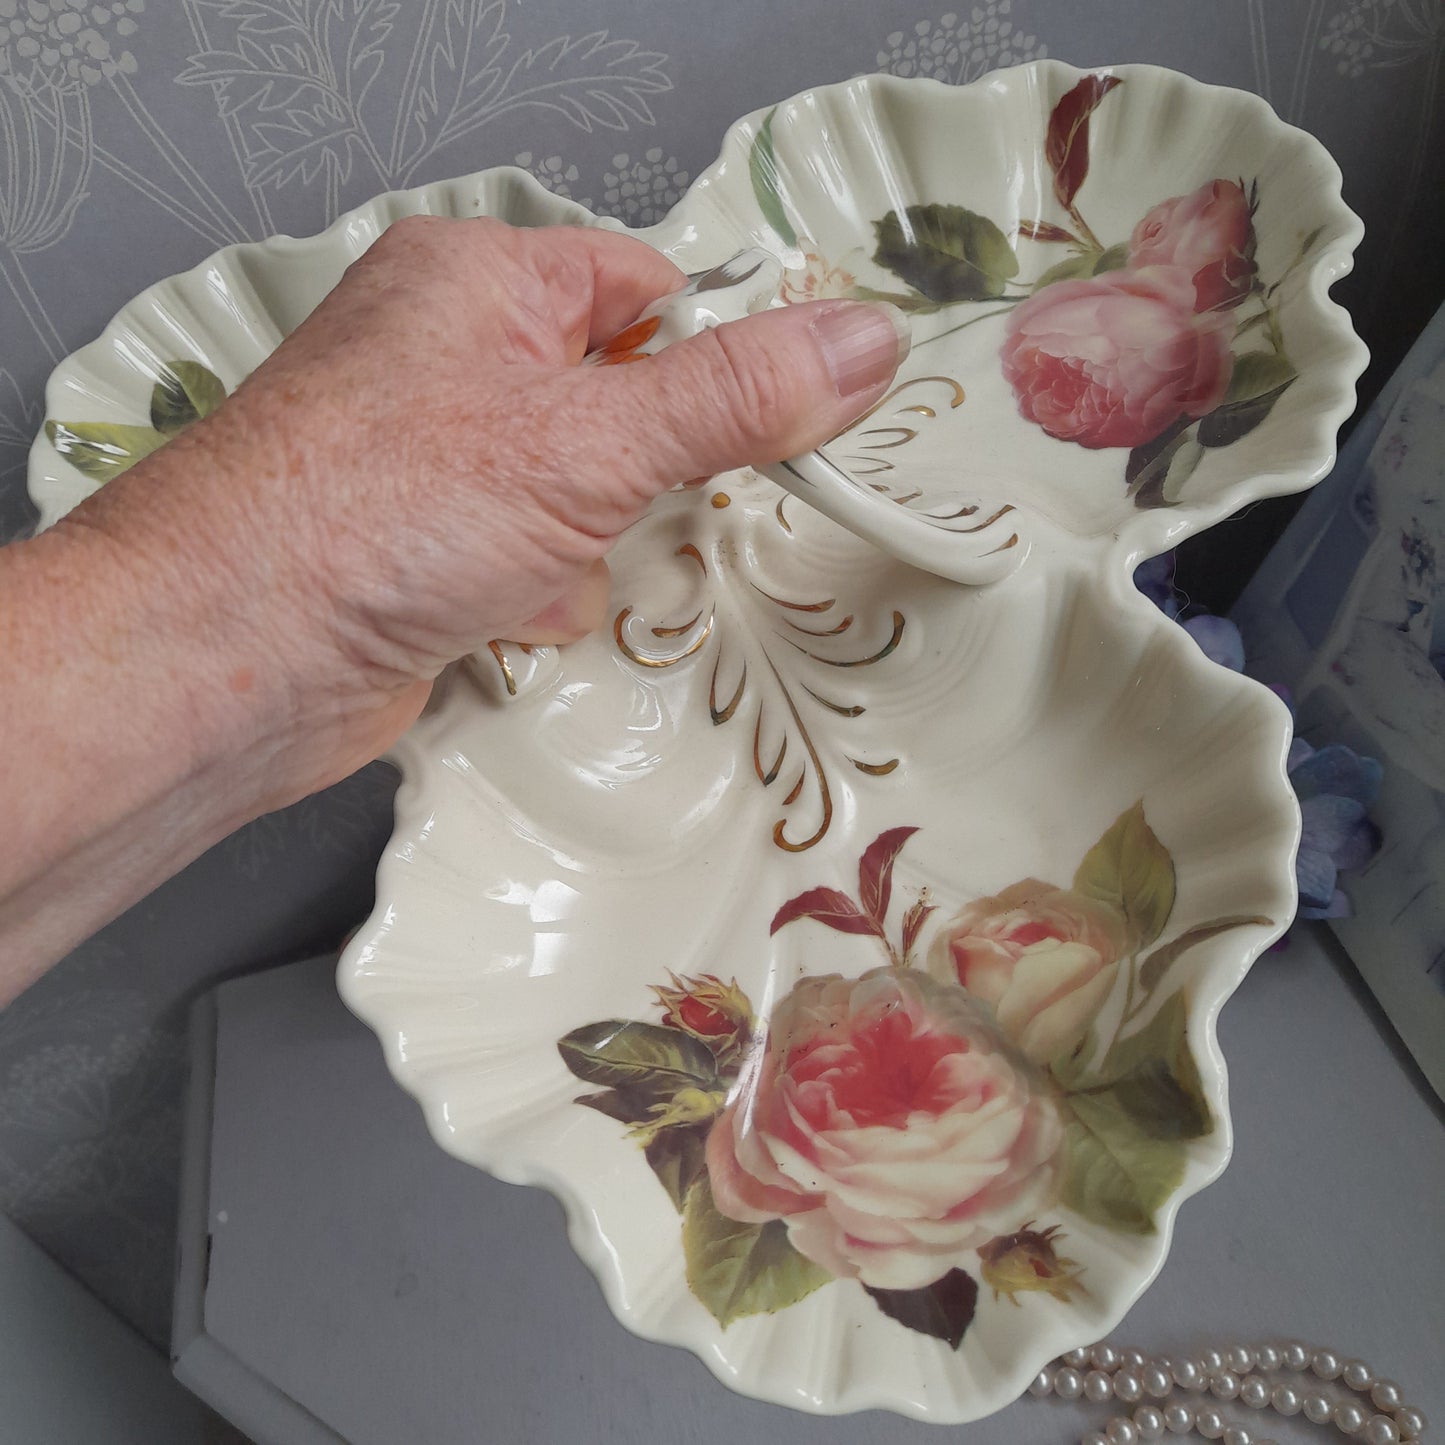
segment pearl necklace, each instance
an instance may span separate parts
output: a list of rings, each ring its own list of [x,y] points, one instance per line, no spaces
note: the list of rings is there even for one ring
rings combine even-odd
[[[1427,1419],[1421,1411],[1403,1403],[1399,1386],[1377,1376],[1363,1361],[1343,1358],[1329,1349],[1313,1349],[1296,1341],[1208,1350],[1194,1357],[1151,1357],[1137,1349],[1122,1349],[1106,1343],[1073,1350],[1039,1373],[1028,1388],[1031,1395],[1102,1403],[1116,1399],[1133,1410],[1109,1419],[1103,1430],[1086,1433],[1081,1445],[1149,1445],[1168,1433],[1182,1435],[1193,1432],[1226,1445],[1277,1445],[1274,1440],[1245,1428],[1208,1401],[1195,1402],[1186,1397],[1207,1394],[1221,1402],[1235,1401],[1256,1412],[1269,1408],[1286,1417],[1301,1413],[1314,1424],[1330,1426],[1366,1445],[1422,1445]],[[1289,1375],[1307,1375],[1313,1378],[1290,1384]]]

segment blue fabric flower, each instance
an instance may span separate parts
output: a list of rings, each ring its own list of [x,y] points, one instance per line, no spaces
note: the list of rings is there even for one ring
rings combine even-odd
[[[1296,737],[1288,753],[1288,776],[1302,807],[1302,836],[1295,864],[1299,896],[1298,918],[1311,919],[1349,917],[1352,911],[1348,898],[1337,885],[1339,872],[1362,868],[1379,851],[1382,835],[1366,814],[1378,795],[1382,773],[1380,761],[1361,756],[1345,745],[1334,744],[1318,749]],[[1245,651],[1239,628],[1226,618],[1190,610],[1174,588],[1175,554],[1169,551],[1140,565],[1134,573],[1135,585],[1169,617],[1179,621],[1209,659],[1233,671],[1244,671]],[[1288,689],[1275,684],[1271,689],[1294,711]]]
[[[1228,619],[1208,614],[1199,614],[1182,623],[1184,630],[1192,636],[1206,656],[1216,663],[1236,672],[1243,672],[1245,663],[1244,645],[1238,627]]]
[[[1295,867],[1300,896],[1298,916],[1306,919],[1350,917],[1352,911],[1347,897],[1337,886],[1337,873],[1362,867],[1375,855],[1381,844],[1380,830],[1367,818],[1367,811],[1378,795],[1383,767],[1377,759],[1362,757],[1343,744],[1332,744],[1318,750],[1297,737],[1291,745],[1288,762],[1289,777],[1301,804],[1303,830]]]
[[[1180,604],[1174,589],[1175,555],[1173,551],[1168,551],[1142,563],[1136,568],[1133,577],[1136,587],[1168,616],[1173,618],[1178,615]]]

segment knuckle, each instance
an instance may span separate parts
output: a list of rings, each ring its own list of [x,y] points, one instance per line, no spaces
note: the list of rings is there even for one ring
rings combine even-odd
[[[715,391],[715,404],[724,415],[736,441],[744,449],[761,457],[782,448],[795,428],[795,387],[785,358],[765,348],[747,344],[745,339],[725,326],[707,333],[712,345],[703,349],[709,353],[709,379]]]
[[[372,248],[382,255],[409,252],[430,247],[437,241],[439,224],[444,224],[439,217],[419,214],[412,214],[399,217],[392,221],[375,241]]]

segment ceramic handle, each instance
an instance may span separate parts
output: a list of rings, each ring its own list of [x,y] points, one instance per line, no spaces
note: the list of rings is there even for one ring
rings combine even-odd
[[[1000,580],[1016,570],[1028,551],[1017,530],[1012,509],[1006,506],[979,520],[977,508],[964,508],[943,516],[915,509],[879,492],[832,461],[821,449],[756,469],[808,505],[902,561],[964,585],[980,585]],[[768,252],[754,247],[691,279],[686,287],[658,300],[614,338],[584,358],[587,366],[633,363],[706,329],[781,303],[778,293],[784,272],[779,261]]]

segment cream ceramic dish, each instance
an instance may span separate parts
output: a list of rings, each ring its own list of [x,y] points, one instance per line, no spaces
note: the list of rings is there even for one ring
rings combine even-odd
[[[729,1386],[767,1400],[825,1413],[882,1406],[936,1422],[974,1420],[1015,1398],[1048,1358],[1109,1331],[1161,1266],[1178,1204],[1221,1172],[1231,1145],[1217,1010],[1293,913],[1298,812],[1284,772],[1289,718],[1272,694],[1211,664],[1130,586],[1135,561],[1254,497],[1307,484],[1326,469],[1364,354],[1327,292],[1359,235],[1327,156],[1255,100],[1140,67],[1088,75],[1047,62],[960,88],[873,78],[810,93],[734,127],[717,162],[648,238],[694,274],[759,246],[786,268],[780,297],[886,294],[912,312],[918,344],[891,394],[796,485],[852,528],[903,522],[896,551],[946,527],[949,574],[997,585],[962,587],[901,563],[750,471],[664,497],[616,547],[610,628],[562,652],[499,644],[446,676],[395,756],[404,776],[373,915],[344,954],[338,982],[446,1149],[502,1178],[553,1190],[617,1317],[640,1335],[689,1347]],[[53,377],[31,485],[47,521],[219,400],[306,314],[391,218],[416,210],[538,223],[591,219],[512,170],[380,198],[315,239],[237,247],[143,295]],[[596,358],[624,362],[650,344],[648,322]]]

